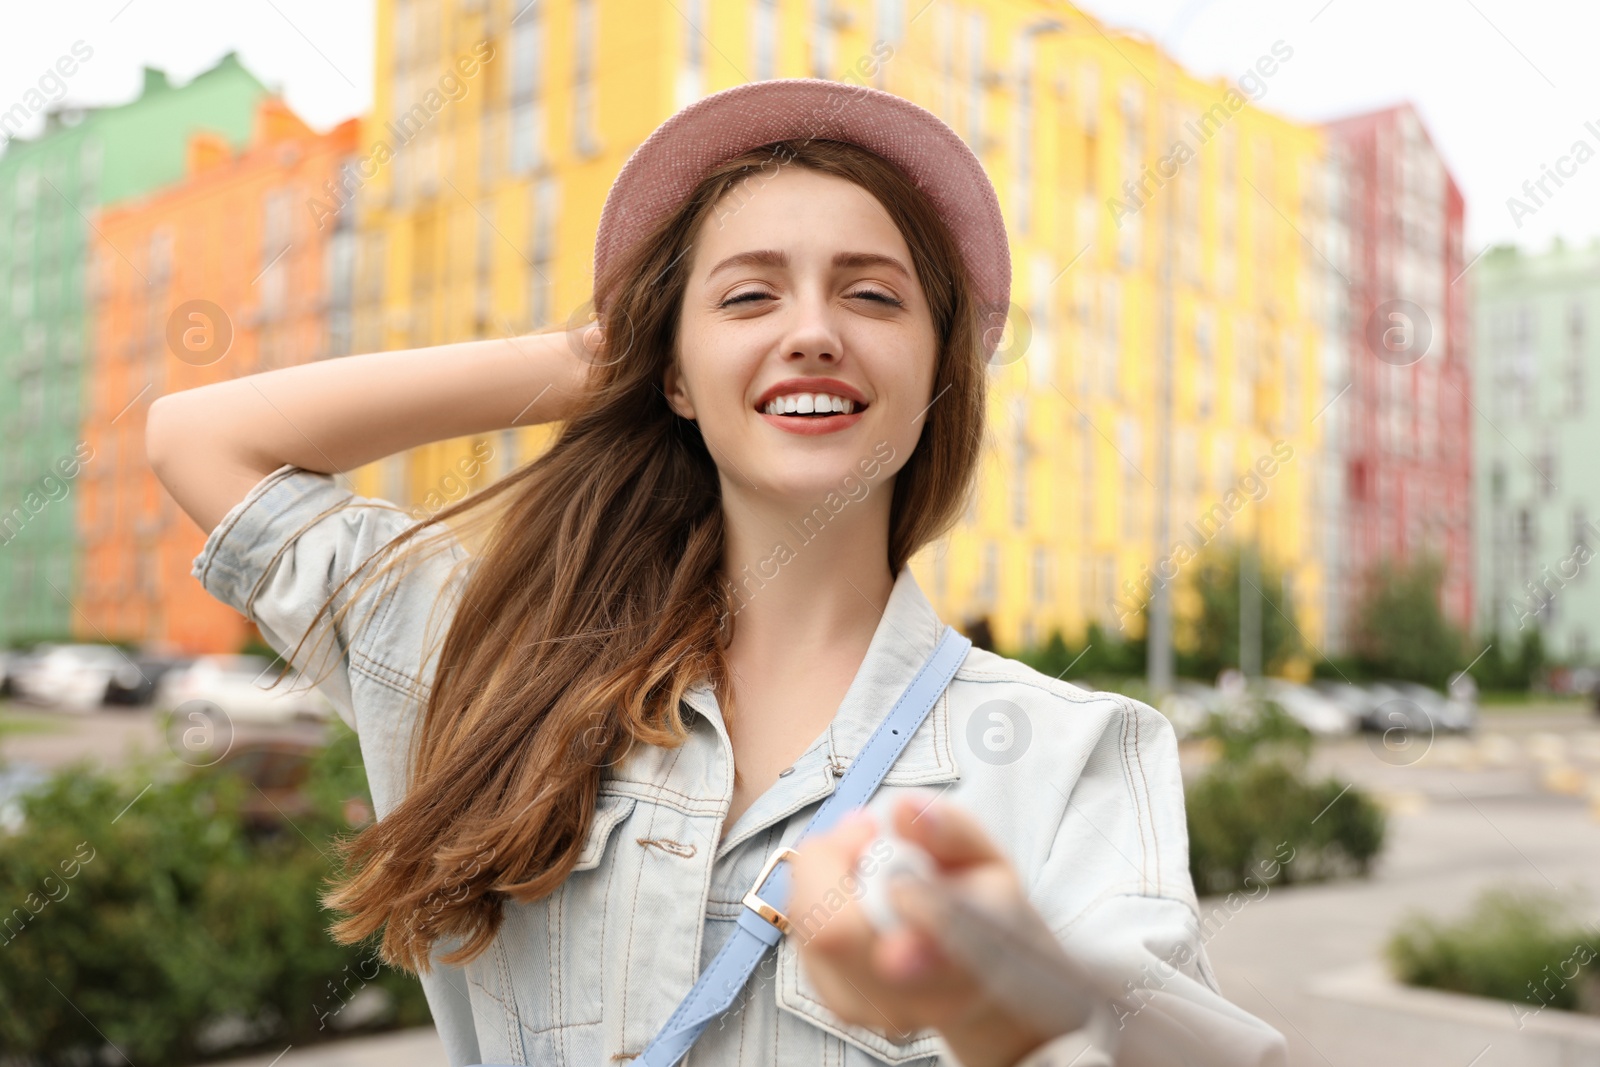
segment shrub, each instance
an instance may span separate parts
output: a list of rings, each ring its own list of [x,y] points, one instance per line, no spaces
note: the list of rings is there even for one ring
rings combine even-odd
[[[1266,705],[1256,714],[1240,720],[1215,715],[1200,733],[1218,744],[1219,760],[1185,790],[1191,874],[1198,893],[1223,893],[1249,888],[1246,878],[1272,885],[1366,874],[1385,842],[1386,822],[1383,812],[1365,792],[1332,779],[1309,782],[1303,770],[1312,739],[1304,727],[1273,705]]]
[[[1186,791],[1191,873],[1198,893],[1222,893],[1245,888],[1247,876],[1268,884],[1305,882],[1368,872],[1372,859],[1381,851],[1385,833],[1384,814],[1369,797],[1332,779],[1309,784],[1291,763],[1278,759],[1254,759],[1240,763],[1220,762]]]
[[[1569,899],[1543,890],[1500,887],[1482,892],[1466,915],[1453,922],[1441,922],[1421,912],[1413,912],[1385,948],[1398,980],[1408,984],[1533,1004],[1538,1006],[1600,1013],[1600,973],[1591,965],[1600,951],[1600,931],[1582,926],[1572,917]]]
[[[61,773],[23,802],[25,824],[0,844],[0,1049],[38,1065],[93,1062],[109,1042],[140,1067],[193,1062],[228,1044],[306,1043],[329,1037],[358,1014],[340,1015],[356,986],[368,985],[388,995],[385,1025],[410,1025],[430,1020],[419,982],[412,976],[375,966],[369,946],[338,946],[328,936],[318,893],[330,872],[326,844],[335,833],[347,830],[341,806],[352,785],[369,798],[353,734],[346,729],[316,760],[310,788],[315,810],[281,833],[258,837],[246,832],[239,807],[249,784],[228,774],[196,774],[163,781],[147,767],[140,778],[120,781],[78,766]]]

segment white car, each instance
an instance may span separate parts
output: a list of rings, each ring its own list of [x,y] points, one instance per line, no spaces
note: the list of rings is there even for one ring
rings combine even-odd
[[[154,705],[159,710],[174,710],[191,701],[204,701],[216,706],[234,723],[284,723],[299,720],[327,721],[333,710],[328,700],[292,667],[280,681],[279,674],[285,670],[282,664],[275,665],[265,657],[250,655],[206,655],[198,658],[190,665],[172,670],[159,683]]]
[[[140,672],[131,655],[114,646],[89,644],[40,645],[19,663],[13,685],[19,699],[72,712],[89,712],[101,706],[114,679],[128,685],[137,684]]]
[[[1262,693],[1265,699],[1279,707],[1313,734],[1319,736],[1338,736],[1356,732],[1360,724],[1359,717],[1348,711],[1333,699],[1311,687],[1281,678],[1265,678],[1262,684]]]

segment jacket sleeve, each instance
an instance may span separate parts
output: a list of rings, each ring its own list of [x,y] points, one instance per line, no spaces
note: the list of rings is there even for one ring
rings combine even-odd
[[[1287,1064],[1286,1042],[1279,1032],[1222,997],[1204,946],[1217,927],[1215,916],[1203,921],[1190,877],[1183,789],[1174,732],[1166,719],[1146,704],[1115,696],[1121,714],[1113,713],[1078,778],[1065,793],[1063,813],[1049,854],[1029,896],[1068,954],[1095,976],[1101,1007],[1088,1027],[1045,1044],[1016,1067],[1059,1067],[1114,1063],[1120,1067],[1175,1067],[1181,1065],[1282,1067]]]
[[[286,465],[261,480],[218,524],[193,562],[192,573],[213,596],[241,612],[259,627],[267,644],[287,658],[332,592],[354,573],[330,611],[356,598],[332,632],[325,612],[293,665],[317,681],[344,721],[357,731],[378,817],[382,818],[399,799],[404,767],[403,744],[416,705],[391,699],[384,687],[404,688],[421,669],[423,621],[454,565],[467,557],[457,540],[447,537],[443,554],[428,550],[404,582],[392,571],[360,592],[372,568],[365,566],[374,554],[416,520],[391,502],[355,495],[328,475]],[[437,961],[455,943],[434,948],[434,969],[419,977],[449,1062],[457,1067],[479,1062],[471,992],[462,969]],[[357,700],[352,692],[352,659],[356,672],[371,680],[382,697]]]
[[[397,677],[420,655],[409,604],[396,610],[397,571],[361,589],[377,566],[366,566],[374,554],[416,520],[391,502],[357,496],[329,475],[285,465],[261,480],[217,525],[192,563],[192,573],[212,596],[235,608],[258,626],[266,643],[286,658],[306,634],[293,665],[319,686],[344,721],[360,733],[351,686],[352,655],[372,675]],[[420,565],[430,573],[420,581],[437,592],[444,575],[437,555]],[[308,636],[308,626],[331,594],[356,573]],[[330,622],[330,613],[354,597],[358,598],[336,625]],[[451,538],[443,563],[458,561],[465,555]],[[400,662],[395,670],[382,663],[386,651]]]

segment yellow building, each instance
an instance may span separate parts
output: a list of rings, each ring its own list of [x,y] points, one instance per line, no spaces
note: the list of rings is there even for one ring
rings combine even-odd
[[[1137,636],[1150,572],[1184,563],[1182,547],[1224,537],[1258,537],[1269,560],[1287,571],[1306,636],[1318,639],[1322,597],[1316,469],[1325,266],[1319,255],[1322,134],[1254,107],[1294,51],[1279,41],[1234,82],[1195,79],[1142,38],[1106,28],[1067,4],[1005,0],[672,0],[379,0],[376,107],[370,125],[397,153],[360,171],[355,351],[514,335],[549,322],[582,319],[590,293],[593,238],[608,186],[633,149],[667,116],[698,97],[756,78],[817,75],[876,86],[920,103],[946,120],[974,149],[996,184],[1013,243],[1015,329],[997,357],[981,494],[958,531],[912,563],[935,606],[954,622],[987,616],[1003,650],[1042,641],[1053,628],[1076,640],[1092,620]],[[431,446],[358,472],[357,486],[420,509],[440,507],[537,451],[549,431],[535,429]],[[1173,310],[1170,535],[1156,544],[1166,292]]]

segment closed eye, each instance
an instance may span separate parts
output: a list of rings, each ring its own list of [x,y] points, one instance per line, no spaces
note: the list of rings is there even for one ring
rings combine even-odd
[[[760,291],[748,291],[724,300],[717,307],[723,308],[737,304],[750,302],[754,299],[772,299],[771,294]]]
[[[883,292],[872,290],[861,290],[849,295],[883,303],[889,306],[898,307],[903,306],[903,301]]]

